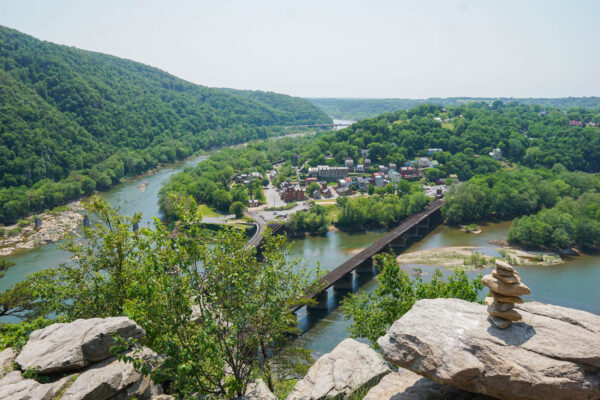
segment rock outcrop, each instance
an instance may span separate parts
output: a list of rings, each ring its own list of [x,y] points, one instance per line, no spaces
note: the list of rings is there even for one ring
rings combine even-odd
[[[277,398],[270,390],[263,380],[257,379],[256,381],[248,385],[247,388],[246,394],[239,399],[241,400],[277,400]]]
[[[125,317],[110,317],[104,319],[98,318],[77,320],[70,323],[57,323],[31,333],[28,341],[19,354],[16,361],[23,369],[36,368],[40,374],[45,374],[75,370],[83,368],[95,362],[103,360],[111,356],[110,347],[114,345],[113,335],[117,335],[123,338],[132,338],[137,339],[143,337],[145,333],[136,323]]]
[[[14,362],[17,355],[15,351],[11,348],[7,348],[0,352],[0,377],[2,377],[12,370],[12,363]]]
[[[61,378],[55,382],[46,384],[42,384],[32,379],[25,379],[19,371],[13,371],[4,376],[0,381],[0,399],[5,400],[53,400],[55,396],[63,390],[69,383],[68,377]]]
[[[484,395],[467,392],[448,385],[440,384],[429,379],[416,374],[408,370],[400,368],[397,372],[393,372],[383,377],[377,385],[371,388],[363,400],[438,400],[442,399],[447,400],[491,400],[492,398]]]
[[[153,385],[149,379],[144,377],[141,373],[134,368],[133,364],[120,361],[112,357],[95,364],[76,377],[74,381],[64,393],[61,400],[105,399],[109,399],[118,394],[123,392],[125,398],[140,398],[149,399],[158,394],[159,390]],[[145,348],[138,354],[134,354],[133,350],[127,354],[138,358],[150,360],[156,357],[155,353],[149,349]]]
[[[410,311],[392,325],[387,334],[378,340],[385,359],[397,365],[427,377],[439,383],[448,384],[466,391],[484,394],[503,400],[523,400],[546,399],[561,400],[600,399],[600,317],[586,312],[532,302],[516,306],[523,318],[521,322],[514,323],[505,329],[500,329],[487,321],[488,314],[485,306],[456,299],[433,299],[418,301]]]
[[[144,337],[144,331],[137,324],[125,317],[114,318],[79,320],[66,324],[54,324],[42,329],[32,332],[28,341],[18,356],[4,351],[0,355],[0,360],[14,360],[21,370],[33,369],[51,383],[41,383],[33,379],[26,379],[19,370],[12,371],[0,378],[0,400],[52,400],[59,396],[63,400],[125,400],[134,398],[141,400],[170,399],[162,395],[162,389],[134,368],[133,364],[120,361],[110,351],[110,347],[114,345],[114,335],[127,339]],[[129,350],[125,355],[147,362],[151,368],[160,362],[159,357],[150,348],[140,347]]]
[[[367,345],[352,339],[345,339],[330,353],[323,355],[309,370],[306,376],[295,385],[287,400],[308,400],[327,399],[347,396],[364,387],[373,384],[382,376],[387,374],[391,371],[381,356]]]
[[[495,261],[496,268],[492,273],[483,277],[482,281],[490,290],[492,297],[486,299],[490,321],[495,324],[498,328],[503,329],[508,328],[512,322],[519,321],[523,318],[520,313],[514,309],[515,303],[523,303],[522,299],[518,296],[530,294],[530,289],[520,281],[518,274],[514,268],[508,264],[500,260]]]

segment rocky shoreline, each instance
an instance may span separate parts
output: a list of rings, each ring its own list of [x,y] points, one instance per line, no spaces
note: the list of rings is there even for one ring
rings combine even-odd
[[[55,242],[63,238],[68,234],[73,234],[82,222],[84,217],[79,211],[83,209],[81,201],[77,201],[66,205],[67,209],[62,211],[54,212],[45,212],[29,218],[29,224],[21,227],[17,224],[4,227],[4,235],[0,235],[0,256],[8,256],[19,250],[28,249],[32,249],[39,246]],[[34,218],[41,218],[41,225],[37,228],[35,228]],[[19,231],[9,236],[11,231]]]
[[[484,266],[488,264],[492,265],[495,258],[484,254],[480,251],[481,247],[469,246],[452,246],[439,248],[420,250],[401,254],[397,257],[397,261],[401,264],[434,265],[446,268],[454,268],[473,269]],[[506,248],[500,250],[502,256],[515,265],[532,265],[547,266],[560,264],[564,262],[561,258],[553,254],[547,253],[536,254],[512,248]],[[475,264],[471,262],[471,258],[474,254],[478,260]]]

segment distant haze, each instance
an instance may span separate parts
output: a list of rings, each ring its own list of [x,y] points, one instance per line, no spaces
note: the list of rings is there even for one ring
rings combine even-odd
[[[328,97],[415,98],[465,96],[498,97],[555,97],[600,95],[600,0],[538,1],[396,1],[371,0],[237,1],[216,0],[206,1],[104,0],[100,1],[56,0],[3,0],[0,4],[0,23],[41,39],[127,58],[160,68],[189,81],[209,86],[267,90],[305,97]]]

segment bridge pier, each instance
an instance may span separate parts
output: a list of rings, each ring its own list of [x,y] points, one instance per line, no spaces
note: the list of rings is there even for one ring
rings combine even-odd
[[[352,290],[353,288],[353,274],[352,272],[348,272],[335,282],[333,286],[334,290]]]
[[[357,274],[364,275],[369,274],[373,274],[373,258],[369,258],[357,266],[355,270]]]
[[[418,224],[415,225],[407,231],[404,233],[405,237],[413,238],[417,238],[419,237],[419,233]]]
[[[395,248],[405,248],[406,246],[406,237],[405,237],[402,235],[390,242],[390,247]]]
[[[316,303],[307,305],[307,311],[312,310],[327,310],[328,308],[328,294],[326,289],[318,294],[314,297],[315,302]]]

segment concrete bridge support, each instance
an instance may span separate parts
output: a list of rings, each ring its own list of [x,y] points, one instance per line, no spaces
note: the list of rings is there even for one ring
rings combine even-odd
[[[364,275],[369,274],[373,274],[373,258],[369,258],[357,266],[355,270],[357,274]]]
[[[327,310],[328,308],[328,294],[327,290],[324,290],[314,297],[315,303],[307,306],[307,311],[312,310]]]
[[[334,290],[352,290],[353,288],[353,274],[354,273],[350,272],[344,275],[339,279],[335,282],[333,286]]]
[[[403,234],[407,238],[417,238],[419,237],[419,233],[418,224],[416,224]]]
[[[390,247],[393,248],[405,248],[406,246],[406,238],[403,234],[392,241],[390,243]]]

